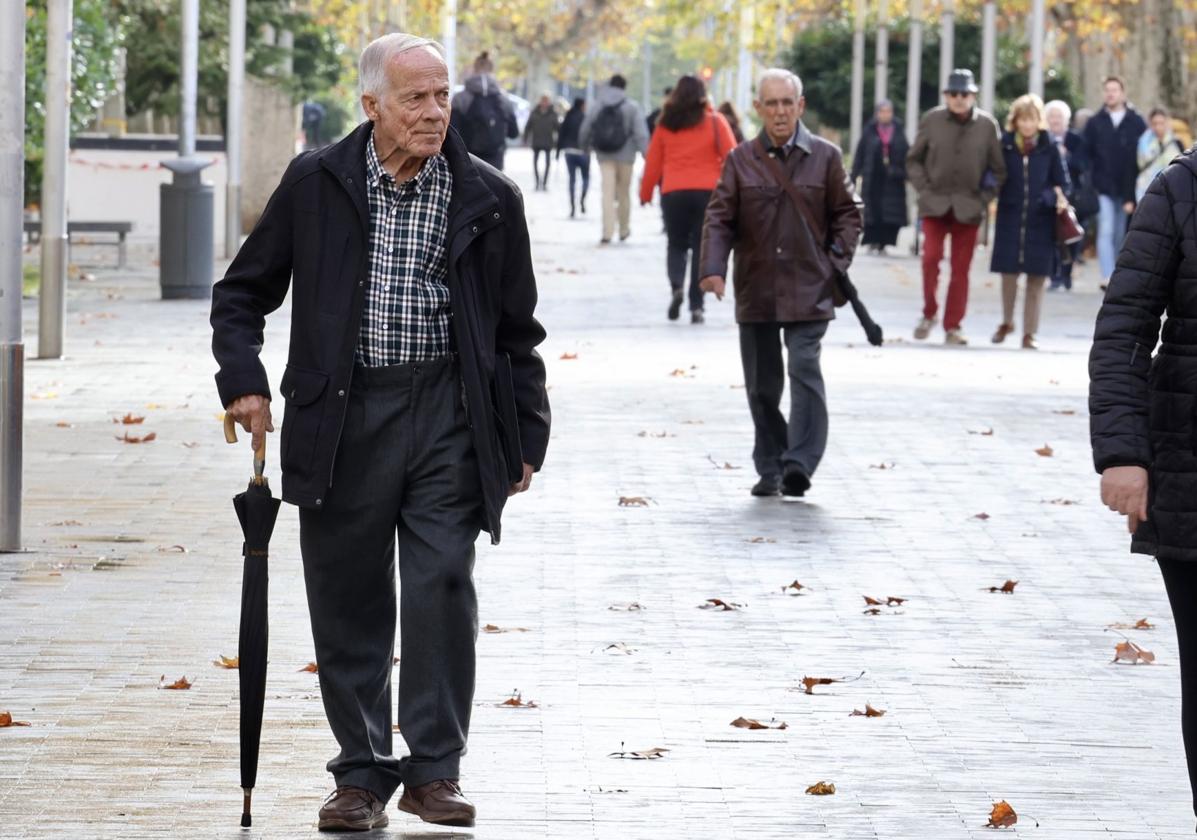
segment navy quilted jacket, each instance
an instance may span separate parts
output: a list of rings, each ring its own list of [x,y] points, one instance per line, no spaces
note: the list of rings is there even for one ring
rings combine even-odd
[[[1149,520],[1142,524],[1132,539],[1132,551],[1172,559],[1197,560],[1197,214],[1197,147],[1176,159],[1156,178],[1135,211],[1096,323],[1095,337],[1090,356],[1090,427],[1095,466],[1099,472],[1111,466],[1140,465],[1150,470]]]

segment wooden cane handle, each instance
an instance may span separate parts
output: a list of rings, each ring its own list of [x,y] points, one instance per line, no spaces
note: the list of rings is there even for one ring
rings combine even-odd
[[[226,412],[224,416],[223,426],[226,442],[230,444],[234,444],[238,442],[237,430],[237,424],[231,413]],[[265,443],[265,435],[263,435],[263,443],[254,453],[256,460],[260,462],[264,461],[266,448]]]

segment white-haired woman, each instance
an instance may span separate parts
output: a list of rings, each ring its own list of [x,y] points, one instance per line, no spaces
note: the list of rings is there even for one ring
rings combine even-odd
[[[1067,169],[1072,189],[1069,197],[1083,226],[1088,230],[1093,226],[1085,221],[1096,215],[1098,208],[1097,197],[1088,177],[1089,158],[1085,142],[1082,136],[1071,128],[1072,116],[1071,108],[1061,100],[1051,100],[1044,106],[1048,135]],[[1083,247],[1083,241],[1060,249],[1050,284],[1050,290],[1071,290],[1073,265],[1079,260]]]

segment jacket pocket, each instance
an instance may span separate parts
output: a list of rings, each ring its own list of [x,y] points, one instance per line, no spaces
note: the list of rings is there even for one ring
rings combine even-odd
[[[320,399],[327,387],[328,375],[322,372],[300,368],[288,364],[280,385],[280,392],[286,403],[280,443],[280,457],[283,470],[306,476],[310,474],[324,410],[324,401]]]

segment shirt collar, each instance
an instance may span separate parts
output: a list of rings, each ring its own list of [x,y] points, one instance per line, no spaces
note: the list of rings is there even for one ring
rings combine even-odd
[[[425,160],[415,177],[401,185],[396,183],[395,179],[385,170],[378,156],[371,134],[366,143],[367,184],[373,189],[384,185],[396,190],[409,189],[417,193],[423,192],[429,184],[437,165],[435,161],[444,157],[441,153]]]
[[[781,159],[787,158],[794,148],[799,148],[809,154],[811,150],[810,134],[800,120],[797,124],[794,132],[786,142],[779,147],[772,145],[771,141],[768,142],[769,151],[779,150]],[[766,140],[768,140],[768,136],[766,132]]]

